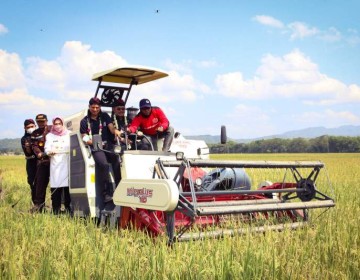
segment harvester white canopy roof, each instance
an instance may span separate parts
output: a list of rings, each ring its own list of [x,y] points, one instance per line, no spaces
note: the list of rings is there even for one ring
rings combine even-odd
[[[92,78],[93,81],[99,81],[116,83],[129,84],[141,84],[162,78],[168,76],[168,74],[160,70],[156,69],[151,69],[146,67],[140,66],[125,66],[127,67],[114,68],[94,74]]]

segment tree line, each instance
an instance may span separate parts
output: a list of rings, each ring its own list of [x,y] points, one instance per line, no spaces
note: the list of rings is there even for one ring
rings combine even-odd
[[[216,154],[227,153],[360,153],[360,136],[356,137],[340,136],[331,136],[325,135],[315,138],[308,139],[306,138],[297,138],[289,139],[277,138],[258,140],[247,143],[238,143],[230,140],[226,145],[219,144],[208,144],[210,149],[210,153]],[[9,153],[16,154],[23,154],[20,143],[20,139],[5,139],[1,141],[0,150],[0,154],[5,154]]]
[[[319,137],[310,139],[302,138],[284,139],[278,138],[258,140],[247,143],[239,143],[230,141],[224,145],[218,144],[209,144],[210,153],[218,154],[225,153],[356,153],[360,152],[360,137],[332,136],[325,135]]]

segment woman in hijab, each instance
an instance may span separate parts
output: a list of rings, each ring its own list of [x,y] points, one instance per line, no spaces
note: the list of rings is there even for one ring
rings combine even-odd
[[[46,137],[45,148],[45,152],[50,158],[50,179],[51,195],[53,214],[60,214],[62,195],[64,195],[64,205],[67,212],[72,213],[70,203],[71,202],[69,190],[69,159],[70,141],[69,132],[64,125],[63,118],[56,116],[52,121],[52,128]]]

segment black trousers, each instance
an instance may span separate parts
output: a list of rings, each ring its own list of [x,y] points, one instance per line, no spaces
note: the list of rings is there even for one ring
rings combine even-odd
[[[71,200],[70,196],[69,187],[60,187],[58,188],[51,188],[51,194],[52,206],[52,210],[54,214],[59,214],[60,212],[62,197],[64,197],[64,204],[66,211],[71,212],[71,208],[70,203],[71,205]]]
[[[50,173],[50,160],[48,159],[43,159],[41,160],[37,160],[37,167],[35,181],[36,194],[35,197],[34,204],[43,207],[45,203],[46,193],[46,189],[48,185],[49,181]]]
[[[115,188],[116,188],[119,183],[121,179],[121,156],[116,154],[106,154],[107,157],[112,166],[113,174],[114,174]],[[124,143],[120,143],[121,149],[122,151],[126,150],[126,146]],[[115,144],[111,146],[110,145],[110,150],[112,150]]]
[[[37,168],[37,160],[36,158],[26,159],[26,167],[27,177],[27,181],[30,187],[31,193],[31,198],[33,203],[35,204],[36,191],[35,180]]]
[[[98,193],[101,193],[103,197],[103,202],[106,203],[112,201],[113,191],[113,185],[111,181],[110,180],[109,174],[111,171],[110,167],[111,165],[111,157],[107,156],[105,152],[101,151],[92,151],[92,154],[95,162],[96,168],[96,180],[98,188]]]

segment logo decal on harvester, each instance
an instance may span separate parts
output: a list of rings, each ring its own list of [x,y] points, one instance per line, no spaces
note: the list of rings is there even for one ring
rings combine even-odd
[[[138,197],[140,202],[142,203],[146,203],[148,197],[152,197],[153,193],[153,191],[152,189],[140,188],[139,189],[135,188],[131,187],[133,188],[127,188],[127,196],[129,196]]]

